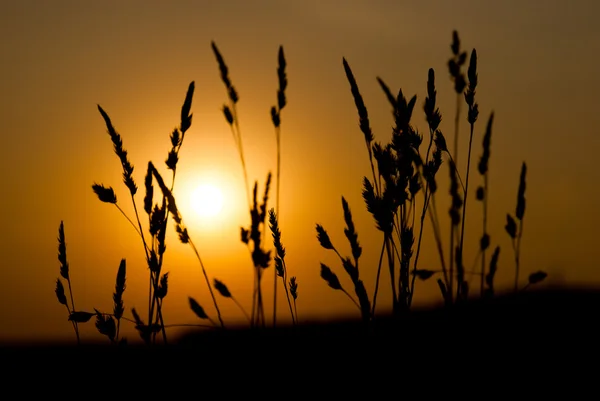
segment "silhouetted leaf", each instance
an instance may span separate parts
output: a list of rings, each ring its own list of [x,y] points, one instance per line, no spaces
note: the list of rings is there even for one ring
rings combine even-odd
[[[67,305],[67,301],[63,285],[59,278],[57,278],[56,283],[55,291],[57,298],[60,304]]]
[[[151,334],[149,328],[145,325],[143,321],[139,316],[135,308],[132,308],[131,311],[133,316],[136,323],[135,329],[136,328],[137,329],[139,333],[141,338],[147,343],[149,343],[151,338]]]
[[[332,272],[332,271],[329,267],[322,263],[321,264],[321,272],[320,274],[323,279],[327,282],[330,287],[336,290],[342,290],[342,287],[336,274]]]
[[[252,252],[252,261],[253,259],[254,266],[263,268],[264,269],[268,268],[270,264],[271,258],[271,256],[270,251],[266,251],[260,247],[256,247]]]
[[[536,284],[543,281],[547,276],[547,273],[543,271],[538,271],[529,275],[528,281],[529,279],[529,284]]]
[[[248,244],[250,239],[250,231],[247,229],[243,227],[241,227],[241,240],[244,244]]]
[[[157,236],[163,229],[165,218],[166,204],[164,208],[157,205],[154,205],[150,219],[150,224],[149,231],[152,236]]]
[[[233,124],[234,120],[233,114],[232,113],[230,109],[227,105],[224,105],[223,108],[223,113],[225,117],[227,122],[231,125]]]
[[[148,262],[150,271],[156,274],[159,270],[159,264],[158,257],[155,251],[156,250],[151,250],[149,254],[149,258]]]
[[[116,204],[117,202],[117,198],[112,187],[105,187],[99,184],[92,184],[92,188],[94,192],[97,196],[99,200],[105,203],[109,203]]]
[[[170,135],[171,142],[172,148],[174,148],[178,147],[181,143],[181,137],[180,132],[178,128],[174,128],[174,129]]]
[[[370,320],[371,307],[369,298],[363,283],[362,280],[356,280],[355,283],[355,292],[359,300],[359,303],[363,320],[366,321]]]
[[[275,263],[275,267],[277,276],[283,278],[285,273],[284,271],[283,260],[278,256],[277,255],[274,259]]]
[[[487,249],[489,247],[490,243],[490,236],[486,233],[484,233],[481,238],[480,241],[480,249],[483,251]]]
[[[478,186],[476,190],[476,199],[480,201],[484,200],[485,194],[484,188],[482,186]]]
[[[507,222],[505,226],[505,229],[511,238],[515,239],[516,237],[517,228],[516,223],[513,217],[509,214],[507,214]]]
[[[485,175],[488,170],[488,165],[490,156],[492,127],[494,117],[494,113],[492,112],[489,118],[483,140],[483,153],[480,159],[478,166],[478,170],[481,175]]]
[[[316,227],[317,234],[317,238],[321,246],[326,249],[334,249],[334,248],[328,235],[324,228],[319,224],[317,224]]]
[[[461,52],[458,58],[458,65],[462,66],[463,65],[465,64],[467,57],[467,53],[468,52],[465,51]]]
[[[181,223],[176,223],[176,230],[178,234],[181,244],[185,244],[189,243],[190,238],[188,233],[187,228],[182,227]]]
[[[145,191],[146,191],[144,199],[144,209],[146,213],[150,216],[152,211],[153,196],[152,175],[151,169],[149,165],[148,167],[144,182],[145,186]],[[152,229],[149,230],[152,231]]]
[[[269,211],[269,226],[272,233],[274,247],[275,247],[278,257],[282,259],[285,257],[285,249],[281,241],[281,232],[279,228],[277,215],[273,207]]]
[[[190,297],[188,297],[190,307],[192,310],[196,315],[197,316],[202,319],[208,319],[208,316],[203,309],[194,298]]]
[[[489,288],[490,292],[490,295],[493,295],[494,281],[495,274],[497,269],[497,265],[500,251],[500,247],[498,245],[495,249],[490,262],[489,271],[485,278],[486,283]]]
[[[446,285],[445,284],[442,280],[443,279],[439,279],[437,281],[438,287],[439,287],[443,298],[445,302],[445,305],[449,305],[451,302],[447,289]]]
[[[115,291],[113,295],[114,307],[113,313],[116,319],[120,319],[122,317],[124,310],[124,304],[122,298],[122,296],[125,290],[126,272],[126,260],[122,259],[119,266],[116,280]]]
[[[273,106],[270,111],[272,121],[275,128],[278,128],[280,125],[280,117],[276,107],[274,106]]]
[[[280,46],[278,52],[278,67],[277,71],[279,84],[279,89],[277,93],[278,103],[278,109],[281,111],[285,107],[287,103],[285,95],[285,90],[287,87],[286,66],[287,64],[285,58],[283,46]]]
[[[292,276],[290,279],[289,283],[290,289],[290,293],[292,296],[294,300],[296,300],[298,295],[298,287],[297,280],[295,276]]]
[[[225,284],[217,279],[214,279],[214,288],[219,292],[221,296],[228,298],[231,298],[232,295]]]
[[[432,277],[436,272],[431,270],[423,269],[416,269],[418,270],[413,270],[412,273],[414,275],[421,280],[425,281],[426,280]]]
[[[427,96],[424,103],[424,109],[426,116],[427,121],[431,131],[435,132],[438,128],[442,118],[439,110],[436,106],[436,102],[437,94],[435,88],[435,73],[433,68],[430,68],[428,72],[427,91]]]
[[[228,69],[225,62],[216,45],[215,42],[211,42],[211,46],[212,48],[218,63],[222,81],[225,85],[230,99],[233,104],[237,103],[239,97],[237,93],[230,80],[228,73]]]
[[[525,210],[526,202],[525,196],[526,182],[526,176],[527,168],[526,163],[523,162],[520,177],[520,182],[518,192],[518,197],[516,211],[516,219],[523,220]]]
[[[72,312],[71,312],[69,317],[68,319],[69,321],[73,321],[79,323],[84,323],[89,321],[94,315],[94,313],[87,312],[83,311],[74,311]]]
[[[366,143],[369,147],[374,138],[371,130],[370,125],[367,109],[364,102],[359,90],[358,86],[351,69],[345,58],[343,58],[343,66],[349,83],[351,88],[351,92],[353,96],[358,113],[359,117],[359,122],[360,128],[364,136]]]
[[[458,33],[455,29],[452,34],[452,38],[451,49],[453,54],[457,56],[459,54],[460,48],[460,41]]]
[[[354,265],[350,259],[351,258],[345,258],[342,260],[342,264],[344,269],[350,277],[353,282],[355,283],[358,281],[359,275],[358,269]]]
[[[139,316],[135,308],[132,308],[131,311],[137,326],[145,325],[142,319]]]
[[[134,196],[138,190],[132,176],[134,169],[128,158],[128,153],[123,147],[122,139],[115,129],[107,113],[98,105],[98,109],[102,116],[107,126],[107,131],[109,134],[114,147],[115,154],[119,157],[123,170],[123,181],[129,190],[131,195]]]
[[[164,273],[160,279],[159,285],[157,290],[156,292],[156,296],[160,299],[164,299],[166,296],[168,292],[168,277],[169,273],[167,272],[165,273]]]
[[[193,97],[195,86],[195,82],[193,81],[189,84],[185,100],[181,110],[181,117],[180,128],[183,135],[190,127],[192,123],[192,115],[190,112]]]
[[[116,332],[116,326],[115,321],[112,316],[104,315],[95,309],[96,313],[96,321],[95,325],[98,330],[101,334],[106,335],[111,341],[111,342],[115,340]]]
[[[445,138],[443,134],[440,130],[436,130],[435,133],[434,142],[437,148],[441,150],[443,152],[448,152],[447,145]]]
[[[376,78],[387,98],[389,102],[392,106],[392,110],[395,110],[397,107],[396,97],[394,96],[389,88],[385,82],[379,77]]]
[[[175,170],[177,164],[179,159],[178,160],[178,155],[177,151],[173,150],[169,151],[168,156],[165,162],[167,168],[171,170]]]
[[[60,274],[64,279],[69,280],[69,266],[67,261],[66,246],[65,238],[64,227],[63,221],[62,220],[59,227],[58,246],[58,259],[60,263]]]
[[[346,223],[347,228],[344,229],[344,232],[350,244],[353,256],[356,260],[360,257],[362,253],[362,249],[359,244],[358,240],[358,236],[353,222],[351,211],[347,202],[343,196],[342,198],[342,202],[344,214],[344,218]]]

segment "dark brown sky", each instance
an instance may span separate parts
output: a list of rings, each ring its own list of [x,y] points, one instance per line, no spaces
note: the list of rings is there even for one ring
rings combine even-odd
[[[419,95],[414,123],[424,133],[427,129],[422,111],[428,67],[436,70],[438,100],[444,119],[441,127],[451,141],[454,98],[446,67],[452,30],[458,29],[465,50],[478,49],[480,82],[477,94],[481,115],[475,130],[473,157],[478,161],[485,124],[492,109],[495,113],[491,162],[491,241],[503,247],[498,282],[507,286],[511,279],[510,242],[503,229],[506,213],[514,210],[521,162],[528,162],[527,206],[522,256],[524,272],[545,269],[555,281],[598,283],[597,256],[600,193],[594,159],[599,150],[598,127],[600,34],[596,18],[600,7],[596,1],[440,1],[133,1],[22,1],[0,4],[0,121],[2,132],[1,182],[5,229],[1,244],[0,339],[72,337],[65,311],[54,298],[54,282],[58,274],[56,233],[64,220],[76,302],[81,309],[110,309],[115,274],[121,257],[128,260],[127,306],[144,305],[148,277],[137,235],[115,208],[98,202],[90,188],[95,181],[114,186],[120,199],[126,199],[119,165],[96,104],[108,111],[128,150],[140,184],[149,159],[161,166],[169,147],[168,133],[178,124],[180,108],[189,82],[196,81],[192,126],[182,150],[175,193],[211,276],[222,278],[249,308],[252,273],[246,248],[239,241],[239,226],[247,223],[241,166],[227,125],[219,109],[227,99],[209,43],[214,39],[224,56],[241,99],[239,108],[249,176],[262,182],[275,165],[275,141],[268,111],[275,101],[277,50],[283,44],[288,64],[288,105],[282,116],[282,177],[281,224],[290,272],[300,281],[299,315],[305,318],[355,312],[347,299],[327,287],[319,277],[319,261],[340,267],[315,241],[315,222],[323,224],[340,247],[345,246],[340,196],[345,196],[353,211],[364,252],[363,277],[371,294],[381,241],[361,198],[361,178],[370,173],[366,150],[342,64],[342,56],[350,63],[369,109],[376,140],[387,141],[391,134],[391,110],[375,79],[380,75],[394,91]],[[171,293],[164,306],[169,324],[194,322],[186,303],[189,295],[211,305],[194,254],[172,235],[165,268],[171,272]],[[192,214],[188,199],[193,188],[207,179],[217,180],[227,198],[224,215],[207,223]],[[466,247],[468,263],[473,260],[480,231],[480,204],[472,202],[466,230],[472,234]],[[421,265],[437,269],[431,233],[427,224]],[[438,301],[434,282],[421,284],[419,302]],[[234,305],[223,305],[226,320],[235,321],[243,317]],[[447,199],[441,195],[440,214],[447,217]],[[464,119],[461,152],[465,155],[467,131]],[[448,186],[443,180],[440,193],[446,195]],[[91,323],[88,338],[96,337]]]

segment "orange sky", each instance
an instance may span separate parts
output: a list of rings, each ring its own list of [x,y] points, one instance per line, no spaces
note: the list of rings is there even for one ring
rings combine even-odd
[[[380,75],[392,89],[418,96],[413,122],[421,132],[427,132],[422,106],[426,93],[427,70],[434,67],[443,129],[451,144],[455,100],[446,66],[452,30],[458,29],[464,49],[476,48],[479,56],[477,99],[481,115],[475,129],[473,160],[479,160],[483,132],[490,112],[495,111],[490,168],[490,231],[492,243],[502,246],[497,285],[505,288],[513,279],[509,237],[504,233],[505,213],[514,211],[521,162],[528,162],[527,205],[522,252],[523,273],[543,269],[558,283],[599,283],[596,259],[599,193],[595,186],[599,179],[592,162],[599,149],[598,113],[600,34],[596,19],[600,8],[596,1],[547,1],[316,1],[101,1],[21,1],[0,4],[0,123],[2,127],[1,181],[5,228],[1,243],[0,340],[74,338],[64,307],[55,300],[54,283],[59,274],[56,239],[60,222],[64,220],[75,301],[79,309],[111,310],[115,276],[121,257],[129,263],[125,306],[142,309],[147,301],[147,271],[139,238],[115,208],[99,202],[90,188],[94,181],[113,186],[127,214],[133,212],[121,179],[121,168],[96,105],[100,104],[112,119],[135,168],[134,177],[141,187],[149,159],[162,169],[170,145],[168,135],[179,122],[179,114],[189,82],[194,81],[193,122],[181,152],[175,194],[181,200],[183,216],[211,276],[222,279],[241,303],[250,310],[251,264],[246,247],[239,241],[239,226],[248,224],[242,171],[231,134],[220,110],[227,97],[210,44],[213,39],[223,54],[240,97],[238,105],[249,176],[263,184],[267,171],[275,169],[275,136],[268,111],[277,98],[277,48],[283,44],[288,65],[288,104],[282,114],[281,226],[289,273],[298,277],[300,320],[358,313],[342,293],[332,291],[319,276],[319,261],[329,264],[346,284],[342,267],[315,239],[315,223],[321,223],[344,253],[351,255],[343,233],[342,195],[350,202],[363,251],[361,273],[370,296],[373,291],[381,238],[361,198],[362,177],[371,173],[355,107],[342,65],[342,56],[350,63],[367,106],[376,140],[388,142],[393,122],[390,107],[375,79]],[[171,280],[164,312],[167,324],[198,322],[186,304],[190,295],[214,313],[194,252],[169,233],[165,266]],[[186,204],[190,192],[207,177],[219,181],[228,200],[219,224],[202,222]],[[480,233],[481,205],[472,200],[467,227],[466,262],[472,263]],[[438,260],[432,244],[431,227],[427,224],[420,266],[437,269]],[[419,283],[417,299],[420,303],[440,300],[435,281]],[[443,165],[438,210],[447,225],[447,167]],[[243,316],[233,303],[220,300],[226,322],[240,322]],[[264,284],[269,317],[271,309],[272,272]],[[379,303],[390,305],[386,273]],[[83,339],[99,339],[92,322],[87,324]],[[461,155],[466,154],[467,122],[463,119]],[[283,296],[279,301],[280,320],[288,319]],[[138,337],[129,323],[123,328],[126,337]],[[472,189],[481,181],[473,169]]]

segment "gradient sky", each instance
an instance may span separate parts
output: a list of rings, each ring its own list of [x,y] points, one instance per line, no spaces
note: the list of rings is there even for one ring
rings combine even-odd
[[[128,260],[126,307],[144,308],[147,295],[147,271],[139,238],[116,208],[100,203],[90,188],[95,181],[114,187],[127,214],[133,212],[121,179],[121,168],[96,105],[100,104],[111,117],[136,168],[134,177],[141,186],[149,159],[163,171],[171,130],[179,124],[179,113],[189,82],[196,81],[192,126],[181,151],[175,192],[193,240],[199,249],[210,276],[222,279],[249,310],[253,275],[247,249],[239,240],[239,226],[248,224],[241,165],[228,126],[220,110],[227,97],[210,44],[214,40],[224,56],[241,99],[238,105],[249,176],[263,184],[267,171],[275,169],[275,136],[268,111],[277,98],[277,48],[283,44],[288,65],[288,105],[282,114],[282,170],[281,223],[289,273],[299,278],[298,312],[301,319],[324,319],[357,312],[342,293],[331,290],[319,276],[319,262],[327,262],[347,284],[340,265],[315,239],[315,223],[323,224],[338,247],[349,254],[343,231],[342,194],[349,201],[364,251],[361,274],[372,296],[381,238],[360,197],[362,177],[370,174],[367,153],[341,59],[345,56],[352,68],[369,111],[376,140],[388,142],[393,124],[390,107],[375,78],[381,76],[393,90],[418,97],[414,123],[423,133],[428,129],[422,112],[428,69],[434,67],[443,129],[451,144],[455,97],[447,70],[452,30],[458,30],[464,50],[478,49],[480,118],[475,129],[473,160],[479,160],[483,132],[490,112],[495,111],[490,168],[490,232],[493,244],[502,246],[497,285],[506,288],[512,279],[513,265],[509,239],[504,230],[506,212],[514,212],[521,162],[528,162],[525,224],[522,251],[523,274],[540,269],[549,272],[549,283],[600,284],[597,259],[600,193],[593,161],[599,150],[600,37],[598,1],[513,0],[363,1],[306,0],[302,1],[31,1],[0,2],[0,122],[2,129],[1,181],[5,228],[1,243],[0,340],[75,339],[64,308],[54,297],[54,283],[59,274],[56,239],[60,222],[64,220],[75,301],[79,309],[111,310],[115,276],[121,257]],[[170,271],[170,293],[164,303],[166,324],[196,323],[186,298],[193,295],[212,314],[209,296],[192,249],[179,243],[171,231],[164,269]],[[208,223],[193,215],[187,200],[194,187],[205,180],[217,181],[228,198],[222,219]],[[467,223],[466,265],[474,259],[480,234],[481,204],[471,201]],[[420,266],[438,269],[438,260],[432,244],[431,226],[427,224]],[[434,280],[418,284],[418,303],[440,301]],[[439,215],[447,217],[447,167],[441,169]],[[244,317],[232,302],[220,301],[226,322],[239,322]],[[463,118],[461,156],[466,154],[468,126]],[[84,339],[99,339],[91,321],[84,330]],[[386,275],[379,304],[390,305]],[[273,277],[269,273],[263,289],[270,301]],[[284,298],[280,298],[280,319],[287,319]],[[131,325],[125,325],[125,336],[138,338]],[[473,187],[481,181],[475,172],[471,180]]]

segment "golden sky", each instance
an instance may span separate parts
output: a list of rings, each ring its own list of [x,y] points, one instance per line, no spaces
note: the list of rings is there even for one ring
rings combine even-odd
[[[523,279],[529,271],[543,270],[549,273],[548,282],[598,285],[597,256],[600,193],[593,161],[599,150],[600,30],[596,20],[600,7],[595,0],[565,2],[528,0],[348,1],[321,0],[287,1],[24,1],[0,3],[0,123],[2,128],[1,203],[5,218],[1,247],[0,340],[75,339],[64,308],[55,298],[54,285],[59,273],[56,239],[60,222],[64,221],[74,296],[78,310],[111,310],[116,271],[122,258],[127,259],[126,315],[132,306],[142,310],[147,300],[148,274],[139,237],[114,206],[100,203],[90,188],[95,181],[113,187],[126,213],[133,212],[98,104],[109,114],[135,167],[134,177],[141,188],[147,163],[151,160],[164,172],[170,133],[177,125],[188,84],[194,80],[193,123],[181,151],[175,191],[185,220],[210,276],[223,280],[237,299],[250,310],[252,270],[247,248],[239,240],[239,226],[248,224],[242,169],[229,127],[220,111],[227,97],[210,44],[214,40],[224,57],[240,99],[238,107],[249,178],[262,188],[268,170],[275,172],[276,146],[269,110],[276,103],[278,46],[283,45],[288,66],[287,105],[282,114],[281,226],[289,274],[297,276],[299,284],[298,313],[301,320],[359,314],[344,295],[329,288],[319,276],[319,262],[330,264],[344,284],[347,277],[331,253],[318,246],[314,224],[323,224],[340,250],[351,255],[343,232],[342,195],[349,201],[363,250],[361,275],[371,296],[382,239],[362,201],[362,176],[370,176],[368,157],[342,61],[344,56],[351,66],[368,109],[375,139],[387,143],[393,123],[390,107],[375,78],[380,75],[394,92],[401,88],[406,96],[418,95],[412,123],[424,134],[428,130],[422,110],[429,68],[434,68],[443,130],[451,144],[456,100],[447,69],[452,30],[458,30],[464,50],[477,49],[479,81],[476,98],[481,110],[473,141],[473,161],[479,160],[485,125],[492,109],[495,114],[490,165],[490,233],[493,244],[502,246],[497,286],[508,288],[514,270],[509,238],[503,229],[507,212],[514,213],[521,163],[526,160],[528,169],[522,260]],[[165,324],[197,323],[187,304],[190,295],[214,315],[199,264],[190,247],[180,244],[171,225],[164,269],[170,272],[170,289],[164,305]],[[212,221],[201,220],[188,205],[191,191],[206,180],[216,182],[226,196],[222,216]],[[481,205],[472,198],[467,219],[466,265],[473,263],[481,230]],[[429,223],[425,227],[421,267],[439,269]],[[446,228],[448,201],[447,164],[442,165],[438,208]],[[417,303],[440,301],[435,280],[417,284]],[[226,322],[243,322],[243,315],[232,302],[219,299]],[[271,314],[272,266],[264,282],[267,315]],[[389,287],[385,270],[378,304],[389,305]],[[468,127],[463,113],[460,155],[466,155]],[[84,329],[83,339],[99,339],[91,321]],[[281,321],[289,318],[281,290],[278,306]],[[131,324],[124,324],[125,336],[138,338]],[[473,167],[472,189],[482,181]]]

